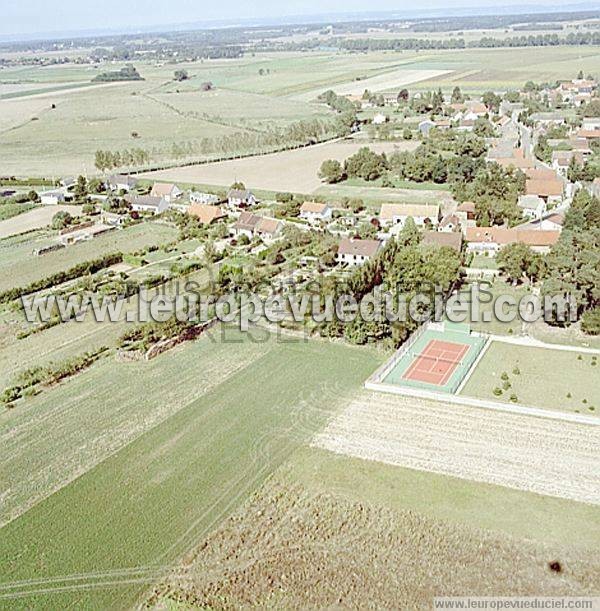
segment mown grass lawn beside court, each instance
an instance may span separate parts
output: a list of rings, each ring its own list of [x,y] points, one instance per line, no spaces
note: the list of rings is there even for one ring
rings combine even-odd
[[[600,359],[596,359],[592,355],[569,351],[517,345],[497,341],[493,341],[460,394],[491,400],[508,401],[513,393],[518,399],[518,404],[535,406],[569,412],[600,416]],[[509,389],[504,390],[502,377],[505,372],[508,376]],[[497,387],[503,389],[502,395],[495,395],[493,390]]]

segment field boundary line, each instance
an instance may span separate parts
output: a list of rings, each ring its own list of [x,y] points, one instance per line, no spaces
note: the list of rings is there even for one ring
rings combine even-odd
[[[600,349],[587,347],[580,347],[563,344],[555,344],[542,341],[530,336],[522,337],[513,337],[493,334],[489,336],[493,341],[521,346],[539,348],[553,350],[558,350],[572,352],[577,352],[589,354],[600,355]]]
[[[466,373],[461,382],[457,388],[455,392],[456,395],[459,395],[468,381],[472,376],[477,367],[485,354],[488,350],[491,344],[492,339],[488,338],[479,354]]]
[[[561,412],[556,412],[532,406],[520,405],[512,405],[494,401],[483,400],[465,396],[446,394],[378,382],[373,381],[372,377],[365,382],[364,387],[369,390],[391,394],[427,399],[442,403],[448,403],[488,410],[499,411],[533,417],[564,421],[583,425],[600,426],[600,418],[578,414],[572,414]]]

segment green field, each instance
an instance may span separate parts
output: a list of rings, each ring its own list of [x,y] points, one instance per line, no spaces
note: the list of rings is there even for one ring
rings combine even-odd
[[[594,365],[597,360],[592,355],[569,351],[523,346],[493,341],[460,394],[486,399],[508,401],[511,394],[515,393],[520,404],[591,415],[600,415],[600,364]],[[493,395],[494,388],[503,386],[501,377],[504,372],[508,374],[511,387],[499,396]],[[516,367],[519,373],[514,373]]]
[[[390,202],[421,204],[435,204],[444,199],[448,200],[452,198],[449,191],[437,189],[431,190],[424,188],[414,188],[414,184],[410,184],[410,188],[384,188],[373,186],[348,184],[345,182],[340,184],[324,185],[315,190],[315,194],[333,199],[350,198],[360,198],[367,204],[377,208],[381,203]]]
[[[122,366],[106,360],[78,377],[33,400],[22,417],[16,411],[2,417],[0,421],[8,439],[18,434],[17,455],[11,458],[9,490],[25,479],[20,472],[41,483],[28,491],[40,496],[53,492],[66,472],[80,476],[3,527],[0,534],[0,584],[49,577],[39,590],[65,585],[61,576],[87,573],[73,589],[27,596],[10,602],[11,609],[36,607],[123,608],[132,605],[157,576],[156,570],[139,583],[129,584],[126,575],[117,573],[98,579],[101,572],[144,567],[161,567],[175,560],[226,515],[238,506],[292,450],[309,438],[380,362],[373,352],[323,343],[255,343],[233,331],[225,344],[215,346],[208,337],[149,363]],[[100,453],[80,466],[81,454],[131,427],[131,421],[143,424],[127,446]],[[224,365],[231,368],[231,360],[238,364],[226,379],[214,379],[214,372]],[[109,586],[95,588],[92,584],[108,580]],[[43,456],[53,457],[51,470]],[[43,431],[33,414],[44,421]],[[26,504],[27,489],[20,500]]]
[[[79,263],[94,259],[106,254],[117,252],[133,252],[154,245],[158,245],[170,242],[177,238],[177,230],[167,225],[149,222],[137,224],[122,230],[114,230],[91,240],[83,242],[37,257],[32,256],[32,250],[51,243],[51,236],[55,235],[45,231],[0,240],[0,291],[21,286],[25,286],[34,281],[48,277],[52,274],[69,268]]]
[[[94,152],[98,149],[120,150],[137,147],[154,151],[156,159],[167,159],[174,144],[197,143],[204,138],[283,126],[296,120],[334,116],[323,106],[315,103],[311,93],[362,79],[390,74],[401,76],[403,71],[450,70],[448,74],[408,84],[409,92],[440,87],[447,93],[458,84],[466,93],[479,94],[488,89],[501,90],[516,89],[533,77],[539,81],[571,78],[580,70],[594,73],[597,69],[600,52],[597,47],[546,47],[522,49],[471,49],[444,51],[351,53],[347,52],[261,53],[236,60],[210,60],[196,63],[156,65],[149,62],[135,62],[145,81],[92,86],[91,81],[101,67],[74,65],[6,68],[0,78],[1,111],[0,116],[0,153],[5,174],[50,176],[78,173],[94,173]],[[187,82],[174,83],[172,72],[183,66],[191,76]],[[202,92],[199,86],[208,80],[216,86],[214,91]],[[523,53],[527,54],[528,62],[522,63]],[[389,85],[391,92],[401,86]]]
[[[543,47],[492,49],[472,49],[430,52],[418,59],[418,66],[424,69],[445,69],[453,72],[435,81],[435,86],[440,86],[446,92],[457,86],[467,93],[480,94],[487,90],[515,90],[521,87],[529,80],[537,82],[550,82],[560,79],[574,78],[579,70],[597,75],[600,56],[600,49],[596,47],[576,47],[558,46],[556,47]],[[422,90],[431,88],[431,81],[410,86],[409,89]],[[525,54],[528,61],[522,62]]]
[[[14,204],[0,203],[0,221],[2,221],[13,217],[33,209],[36,206],[33,204]]]
[[[531,540],[551,545],[561,545],[595,549],[600,543],[600,515],[595,506],[488,484],[439,475],[336,454],[316,448],[301,449],[280,471],[287,481],[298,482],[318,493],[332,492],[344,498],[377,506],[385,506],[395,510],[406,510],[447,522],[466,524],[472,528],[503,532],[512,537]]]

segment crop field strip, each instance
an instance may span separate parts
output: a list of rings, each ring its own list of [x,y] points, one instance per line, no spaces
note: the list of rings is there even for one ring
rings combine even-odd
[[[303,148],[234,160],[223,161],[145,173],[141,177],[154,180],[168,180],[186,183],[211,184],[226,187],[236,180],[243,180],[248,187],[276,191],[288,191],[302,193],[320,192],[322,183],[318,177],[318,171],[324,159],[335,158],[342,161],[367,144],[375,151],[390,153],[396,150],[414,150],[419,143],[413,142],[384,142],[366,143],[351,138]],[[391,190],[392,197],[402,196],[390,189],[385,190],[373,189],[385,199]],[[361,196],[363,189],[359,187],[351,187],[356,196]],[[335,186],[330,188],[326,186],[328,192],[341,187]],[[424,192],[417,192],[419,198],[424,199]],[[436,191],[435,195],[436,201],[440,194]]]
[[[133,252],[149,246],[167,243],[177,238],[177,230],[170,226],[154,223],[142,223],[125,229],[111,231],[92,240],[77,244],[38,257],[31,255],[36,244],[13,239],[7,244],[0,240],[0,252],[5,252],[7,265],[0,261],[0,291],[21,286],[25,286],[34,281],[42,279],[82,262],[94,259],[105,254],[117,252]]]
[[[187,403],[171,416],[4,527],[0,535],[3,584],[40,577],[38,565],[43,562],[47,578],[71,572],[80,573],[161,565],[175,559],[225,514],[235,507],[298,445],[309,438],[378,362],[373,352],[332,345],[303,343],[295,345],[274,345],[208,392],[184,401],[173,396],[172,404]],[[138,393],[130,385],[118,383],[118,375],[134,379],[131,368],[115,375],[115,366],[101,364],[48,393],[49,409],[66,410],[57,417],[63,423],[77,417],[83,403],[93,414],[110,395],[118,412],[129,417],[127,405],[139,401],[140,394],[153,401],[151,386],[164,385],[163,393],[180,393],[167,384],[179,375],[143,377],[138,383],[146,388]],[[23,606],[35,600],[37,604],[122,607],[134,603],[141,587],[127,587],[23,599]],[[186,356],[192,385],[204,360]],[[93,386],[104,389],[94,394],[85,380],[94,375],[99,376]],[[222,350],[239,351],[239,344],[227,344]],[[128,401],[114,394],[121,387],[120,393],[131,396]],[[51,435],[39,440],[42,446],[52,441]],[[11,561],[17,549],[21,549],[18,562]],[[50,423],[55,415],[48,412],[45,417]],[[121,541],[117,549],[112,544],[116,537]]]
[[[54,92],[0,100],[0,130],[3,134],[0,155],[6,160],[5,171],[12,174],[30,173],[41,175],[68,174],[93,171],[93,154],[96,149],[118,150],[134,146],[157,147],[259,127],[269,122],[282,125],[291,120],[330,115],[324,106],[311,104],[304,99],[332,86],[364,88],[373,80],[373,87],[393,91],[405,85],[411,90],[424,90],[440,86],[448,91],[458,84],[466,93],[479,93],[491,89],[515,89],[527,81],[533,64],[540,80],[565,79],[580,69],[593,71],[600,55],[598,48],[548,47],[526,49],[531,64],[521,66],[522,49],[468,49],[464,50],[390,53],[376,52],[361,54],[323,52],[301,53],[262,53],[237,60],[214,60],[186,65],[191,78],[185,83],[173,83],[172,65],[160,67],[144,62],[135,62],[146,81],[97,85],[90,82],[99,70],[90,67],[72,66],[4,70],[3,79],[41,89],[56,88]],[[199,92],[200,85],[208,80],[216,85],[215,92]],[[101,99],[102,112],[90,112],[91,103]],[[250,95],[250,119],[246,117],[245,95]],[[130,138],[133,130],[141,136],[135,142]],[[25,95],[22,90],[4,95]],[[153,100],[138,93],[152,93]],[[52,100],[57,107],[49,111]],[[173,108],[180,110],[184,115],[173,112]],[[507,54],[516,61],[507,61]],[[155,100],[168,104],[169,109]]]
[[[139,301],[136,294],[126,302],[119,319],[115,321],[107,320],[98,323],[88,310],[88,315],[85,320],[64,322],[38,333],[34,333],[25,338],[20,339],[16,337],[17,330],[22,327],[18,323],[15,328],[12,317],[8,326],[12,333],[6,336],[0,347],[0,389],[8,386],[20,372],[28,368],[60,361],[77,356],[85,352],[92,352],[103,346],[115,348],[121,335],[131,328],[131,324],[126,322],[127,312],[139,312]],[[202,291],[208,284],[208,273],[204,268],[185,277],[185,281],[193,281]],[[165,294],[173,294],[178,290],[178,285],[168,283],[147,292],[150,298],[158,289]],[[14,357],[15,349],[20,355],[17,361]],[[134,270],[132,276],[136,276],[136,271],[141,274],[142,270]]]
[[[600,473],[597,467],[600,443],[595,427],[464,407],[413,398],[363,392],[315,439],[314,445],[331,451],[370,460],[503,486],[600,505]]]

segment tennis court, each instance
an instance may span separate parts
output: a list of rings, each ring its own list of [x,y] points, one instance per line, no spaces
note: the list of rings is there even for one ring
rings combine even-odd
[[[455,370],[460,364],[463,357],[470,349],[469,344],[461,344],[434,339],[430,341],[422,352],[416,356],[406,372],[402,375],[404,380],[415,380],[437,385],[444,386],[450,378]]]
[[[484,347],[486,340],[478,335],[472,334],[468,325],[459,325],[446,322],[445,324],[424,328],[412,342],[402,347],[391,359],[390,364],[381,381],[385,383],[449,393],[455,393]]]

